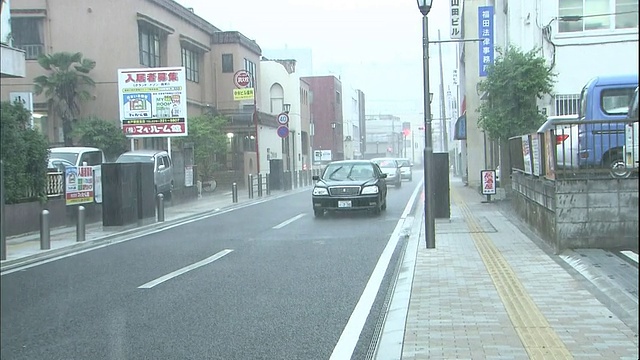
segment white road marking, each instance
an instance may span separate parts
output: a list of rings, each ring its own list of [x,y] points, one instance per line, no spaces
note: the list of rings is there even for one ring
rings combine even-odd
[[[297,215],[277,225],[272,228],[274,229],[279,229],[299,219],[304,216],[305,216],[305,212],[301,214]]]
[[[412,195],[403,212],[401,217],[396,226],[374,269],[367,284],[338,341],[331,355],[330,360],[337,360],[350,359],[352,355],[364,326],[367,318],[370,312],[394,251],[403,231],[404,223],[420,190],[422,190],[422,183],[419,183]]]
[[[219,259],[233,251],[234,250],[226,249],[219,252],[212,256],[200,261],[182,268],[140,286],[137,288],[143,289],[147,289],[151,288],[168,280],[200,267],[208,264]]]
[[[188,224],[241,209],[260,204],[273,200],[282,198],[305,191],[306,189],[301,190],[287,193],[244,204],[241,204],[228,209],[224,209],[218,212],[211,213],[200,215],[195,215],[193,218],[177,219],[177,223],[157,229],[154,229],[133,234],[129,237],[125,237],[111,240],[92,240],[87,242],[101,241],[103,244],[80,250],[71,252],[43,260],[39,260],[30,264],[22,265],[18,265],[10,269],[0,271],[0,276],[4,276],[16,272],[21,271],[48,263],[95,250],[120,243],[129,241],[175,228]]]
[[[632,251],[621,251],[622,254],[629,258],[637,263],[639,263],[639,255]]]

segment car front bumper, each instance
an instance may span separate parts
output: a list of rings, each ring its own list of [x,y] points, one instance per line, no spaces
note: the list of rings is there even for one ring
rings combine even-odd
[[[370,195],[362,195],[355,197],[342,197],[320,196],[313,196],[312,199],[314,209],[322,210],[341,211],[363,210],[374,209],[380,205],[379,195],[375,194]],[[347,203],[339,203],[341,202],[349,202]],[[343,206],[347,204],[351,206]]]

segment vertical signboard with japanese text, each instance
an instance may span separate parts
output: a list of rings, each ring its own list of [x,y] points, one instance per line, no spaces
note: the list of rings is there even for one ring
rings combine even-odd
[[[94,201],[94,179],[93,168],[90,166],[77,166],[79,167],[70,166],[65,168],[65,193],[66,205],[73,205],[85,203],[90,203]]]
[[[450,39],[460,39],[462,36],[462,26],[461,22],[462,8],[463,0],[450,0],[450,13],[451,17],[450,30]]]
[[[497,191],[496,188],[496,170],[481,170],[482,192],[483,195],[495,195]]]
[[[478,9],[478,18],[479,32],[478,36],[481,40],[479,43],[479,77],[486,77],[488,68],[494,61],[494,35],[493,30],[494,6],[480,6]]]
[[[118,82],[120,113],[120,117],[124,134],[129,137],[160,137],[187,136],[187,105],[185,71],[185,67],[167,67],[163,68],[118,69]]]

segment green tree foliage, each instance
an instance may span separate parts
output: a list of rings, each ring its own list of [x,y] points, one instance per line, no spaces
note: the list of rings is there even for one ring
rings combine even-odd
[[[122,130],[112,122],[95,117],[89,117],[78,122],[73,130],[73,137],[78,140],[78,144],[84,146],[96,147],[102,149],[108,161],[113,161],[121,154],[128,150],[128,144],[127,139]]]
[[[526,134],[534,131],[546,120],[538,110],[536,101],[552,91],[555,76],[543,58],[538,55],[538,50],[534,49],[525,53],[513,46],[509,46],[504,52],[498,51],[499,55],[494,65],[489,68],[487,77],[479,85],[479,90],[487,93],[487,100],[482,102],[478,110],[480,114],[478,123],[479,127],[486,131],[489,137],[495,140],[506,140],[511,137]]]
[[[6,195],[6,202],[10,204],[37,198],[41,200],[46,199],[45,187],[46,185],[47,161],[49,154],[47,139],[41,134],[29,127],[30,112],[20,103],[1,102],[0,107],[0,136],[1,140],[0,157],[3,161],[4,171],[4,180]]]
[[[202,116],[190,117],[188,121],[188,136],[180,139],[176,142],[180,145],[187,143],[192,143],[194,147],[194,153],[195,163],[199,177],[203,181],[212,180],[213,172],[221,166],[216,160],[216,155],[226,153],[227,145],[229,141],[224,132],[224,128],[228,124],[228,120],[224,116],[201,115]]]
[[[73,146],[72,132],[73,128],[73,121],[80,112],[80,102],[90,99],[91,95],[86,88],[95,86],[95,82],[88,74],[96,65],[96,61],[86,58],[80,53],[59,52],[54,54],[42,55],[38,58],[38,62],[41,67],[50,72],[49,75],[41,75],[34,79],[36,95],[45,94],[54,112],[62,118],[64,141],[66,146]]]

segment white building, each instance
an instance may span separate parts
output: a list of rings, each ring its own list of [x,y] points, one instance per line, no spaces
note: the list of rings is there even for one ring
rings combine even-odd
[[[509,44],[517,46],[524,52],[538,48],[557,76],[552,95],[539,102],[540,110],[550,115],[572,114],[577,112],[579,92],[589,79],[599,75],[638,73],[638,0],[529,0],[525,1],[493,0],[465,0],[462,17],[464,24],[463,40],[478,39],[479,19],[478,6],[493,6],[493,38],[495,46],[504,48]],[[480,185],[480,170],[497,167],[498,163],[497,153],[477,125],[478,115],[477,111],[481,95],[476,86],[482,79],[479,74],[480,45],[476,42],[468,42],[460,45],[460,85],[459,90],[460,116],[464,108],[461,104],[466,103],[466,140],[461,148],[466,147],[463,168],[463,179],[467,176],[469,185],[476,188]]]
[[[362,158],[362,154],[360,152],[360,141],[361,133],[359,127],[360,112],[359,99],[359,92],[343,80],[342,85],[342,100],[343,116],[344,154],[345,160]]]
[[[19,77],[24,78],[26,75],[26,57],[24,51],[12,47],[11,35],[10,10],[10,0],[0,1],[0,58],[1,64],[0,73],[0,77]]]

